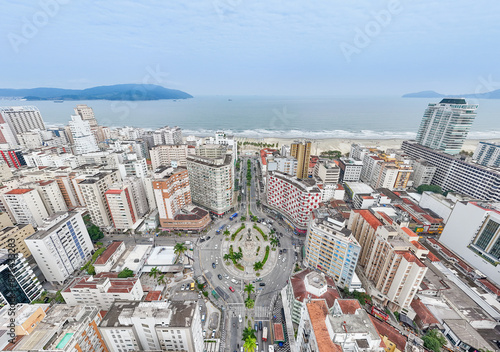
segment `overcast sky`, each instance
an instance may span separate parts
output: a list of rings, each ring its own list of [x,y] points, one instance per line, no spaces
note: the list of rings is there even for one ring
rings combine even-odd
[[[17,0],[2,3],[0,69],[0,88],[24,88],[41,87],[84,88],[100,85],[147,82],[183,90],[194,95],[232,94],[237,95],[306,95],[401,94],[424,90],[435,90],[442,93],[452,94],[481,92],[500,88],[499,49],[500,4],[499,0],[469,1],[457,0],[421,1],[335,0],[229,0],[105,1],[49,0],[35,1]]]

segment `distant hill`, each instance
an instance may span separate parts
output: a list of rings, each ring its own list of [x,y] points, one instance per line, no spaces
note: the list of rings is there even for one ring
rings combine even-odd
[[[165,88],[161,86],[150,84],[117,84],[119,85],[101,86],[79,90],[72,89],[50,88],[14,89],[0,89],[0,97],[20,97],[30,101],[47,100],[125,100],[130,101],[149,100],[172,99],[182,99],[193,98],[190,94],[177,90]]]
[[[450,95],[446,95],[438,93],[434,91],[423,91],[421,92],[404,94],[402,97],[405,98],[445,98],[443,97],[456,98],[460,97],[463,98],[490,99],[500,99],[500,89],[488,92],[473,94]]]

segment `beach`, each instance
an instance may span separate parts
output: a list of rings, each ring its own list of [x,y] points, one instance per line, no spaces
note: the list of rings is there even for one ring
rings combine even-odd
[[[354,143],[369,147],[376,147],[381,150],[394,149],[400,149],[403,139],[310,139],[312,142],[312,147],[311,154],[318,155],[322,152],[330,150],[338,150],[345,154],[349,152],[352,144]],[[261,139],[236,137],[239,142],[249,142],[274,144],[278,143],[278,149],[283,145],[289,145],[298,139],[286,138],[262,138]],[[467,139],[461,149],[468,152],[474,152],[479,142],[486,140]],[[499,143],[500,139],[492,139],[486,141]]]

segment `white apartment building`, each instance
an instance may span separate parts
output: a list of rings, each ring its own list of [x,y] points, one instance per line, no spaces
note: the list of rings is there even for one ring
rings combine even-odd
[[[5,133],[4,136],[13,136],[17,139],[17,135],[37,129],[40,130],[46,130],[46,128],[39,109],[33,106],[17,106],[13,107],[0,107],[0,115],[1,117],[0,124],[2,119],[9,126],[10,132]]]
[[[96,306],[100,309],[108,310],[116,300],[140,301],[144,297],[144,292],[140,281],[138,277],[120,278],[117,277],[118,273],[100,273],[93,276],[87,275],[75,278],[60,292],[68,305],[84,304]]]
[[[321,180],[324,185],[330,185],[339,183],[340,172],[340,168],[335,162],[319,161],[315,166],[313,171],[313,175]]]
[[[456,203],[439,240],[444,245],[457,254],[498,285],[500,285],[500,248],[500,203],[478,202],[470,201],[472,202],[458,202]]]
[[[476,116],[476,110],[479,106],[475,104],[467,104],[466,100],[462,98],[443,98],[440,103],[430,103],[424,113],[416,138],[417,143],[435,150],[439,150],[449,154],[458,154],[460,151],[464,142],[465,141]]]
[[[500,144],[496,143],[492,143],[480,141],[472,157],[475,162],[481,165],[491,167],[500,167]]]
[[[98,328],[107,344],[109,352],[117,352],[159,350],[186,352],[203,352],[204,346],[200,312],[196,301],[158,302],[139,302],[117,301],[112,307]]]
[[[139,219],[132,193],[128,186],[121,184],[113,184],[105,193],[106,202],[110,213],[114,228],[118,230],[131,230]]]
[[[233,158],[230,154],[226,154],[221,158],[214,159],[196,156],[187,156],[187,165],[192,202],[196,204],[204,207],[217,215],[221,215],[227,212],[233,207],[234,199],[234,167]]]
[[[41,131],[34,131],[23,132],[23,133],[17,135],[17,139],[19,140],[19,144],[26,149],[36,149],[41,147],[43,143],[43,141],[40,132]]]
[[[142,158],[137,160],[128,160],[118,164],[118,169],[120,172],[122,178],[136,176],[134,177],[144,178],[148,176],[148,169],[146,159]]]
[[[376,155],[372,154],[365,154],[364,158],[363,159],[363,165],[360,177],[360,180],[366,183],[370,183],[373,177],[375,166],[375,165],[379,163],[383,163],[382,159]]]
[[[63,196],[57,182],[53,180],[49,180],[45,181],[38,181],[26,184],[25,186],[36,189],[38,192],[49,215],[52,215],[59,212],[64,212],[68,210],[68,208],[66,204]]]
[[[291,157],[275,156],[277,157],[271,156],[267,156],[267,171],[278,171],[282,173],[287,174],[291,176],[296,176],[297,172],[297,167],[298,163],[296,158]]]
[[[80,213],[76,212],[69,212],[67,213],[58,213],[51,217],[40,227],[36,233],[24,240],[26,244],[47,281],[62,285],[67,278],[75,271],[79,269],[90,259],[93,246],[82,217]]]
[[[69,127],[71,132],[73,141],[75,148],[75,154],[78,155],[100,151],[95,137],[91,129],[90,125],[88,121],[82,119],[81,115],[72,115],[69,123]]]
[[[351,157],[352,158],[341,157],[339,161],[339,166],[341,170],[340,173],[340,182],[359,182],[361,177],[361,173],[363,168],[363,163],[361,160],[357,160]]]
[[[18,224],[30,224],[35,228],[39,226],[43,223],[43,219],[49,216],[49,215],[39,194],[36,190],[29,188],[17,188],[5,193],[3,196],[5,204],[8,208],[10,213]]]
[[[153,132],[153,140],[155,146],[159,145],[170,144],[182,144],[182,133],[180,128],[176,126],[174,127],[165,126],[165,127],[158,129]]]
[[[151,182],[148,178],[128,177],[123,180],[123,185],[128,187],[132,195],[138,217],[142,217],[152,209],[156,207],[154,201],[150,206],[150,200],[147,193],[146,186],[149,181],[149,186],[152,187]]]
[[[307,267],[320,270],[335,280],[337,286],[342,287],[349,287],[354,274],[361,248],[358,242],[346,227],[347,223],[341,214],[337,213],[334,209],[324,207],[313,210],[306,238],[304,263]]]
[[[151,162],[153,171],[162,166],[173,166],[172,163],[174,163],[178,166],[186,166],[188,162],[186,162],[188,155],[195,155],[195,148],[186,144],[180,144],[176,145],[171,144],[167,145],[159,145],[154,147],[150,150]]]
[[[412,166],[414,171],[412,175],[413,187],[416,188],[421,185],[430,185],[434,176],[436,172],[437,168],[426,161],[422,159],[419,159],[414,162]]]
[[[83,176],[84,180],[78,183],[78,187],[79,187],[86,206],[89,211],[93,223],[98,226],[103,227],[107,227],[112,226],[111,214],[106,202],[105,193],[113,184],[121,181],[120,173],[116,170],[99,170],[101,171],[91,176]]]

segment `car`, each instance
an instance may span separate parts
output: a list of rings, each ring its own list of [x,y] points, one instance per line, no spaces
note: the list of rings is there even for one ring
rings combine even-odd
[[[211,237],[209,236],[205,239],[208,241]]]
[[[287,249],[283,249],[283,253],[287,253]]]
[[[265,286],[265,284],[266,283],[263,282],[259,283],[259,286]]]
[[[235,292],[234,288],[231,286],[230,285],[229,289],[231,292]]]
[[[186,286],[185,284],[182,284],[181,289],[181,291],[184,291]]]
[[[218,265],[218,258],[216,258],[215,264]]]
[[[214,338],[215,336],[216,330],[213,330],[212,333],[211,338]]]
[[[242,323],[242,318],[241,313],[238,318],[239,319],[239,323]]]
[[[280,249],[279,252],[280,255],[284,252]]]
[[[216,275],[218,276],[219,280],[222,280],[223,279],[221,274]]]
[[[286,261],[286,257],[283,257],[282,262],[284,263]]]
[[[218,249],[218,245],[216,244],[214,248],[217,249]]]
[[[223,276],[227,279],[229,279],[229,275],[226,274]]]
[[[279,255],[278,258],[278,260],[281,260],[281,255]]]
[[[212,263],[213,270],[214,269],[216,268],[216,264],[214,263]]]
[[[200,238],[199,243],[203,243],[205,240],[206,239],[201,239]]]
[[[206,330],[203,330],[203,338],[207,337],[206,336]]]

